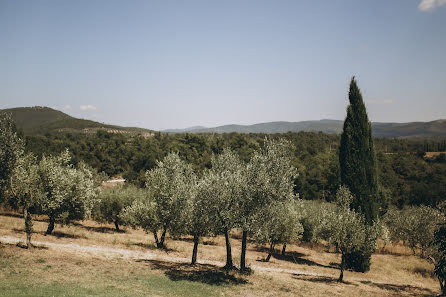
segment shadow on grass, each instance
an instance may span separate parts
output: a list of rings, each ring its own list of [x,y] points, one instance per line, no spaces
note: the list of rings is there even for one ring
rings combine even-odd
[[[174,240],[188,242],[193,243],[193,238],[191,237],[180,237],[178,238],[173,238]],[[212,240],[201,240],[200,238],[200,244],[206,245],[210,245],[214,246],[218,244]]]
[[[317,283],[336,284],[345,284],[349,285],[358,286],[358,285],[344,280],[343,282],[338,282],[338,278],[325,276],[317,276],[301,274],[293,274],[293,278],[296,279],[313,282]]]
[[[71,224],[78,227],[82,228],[88,231],[96,232],[101,233],[108,233],[112,234],[117,233],[126,233],[126,230],[119,229],[121,230],[117,231],[116,228],[104,226],[97,227],[93,226],[86,226],[80,223],[74,222],[71,223]]]
[[[409,296],[435,296],[439,293],[431,290],[427,288],[417,287],[419,286],[403,285],[392,284],[382,283],[374,283],[370,281],[359,281],[363,284],[364,284],[377,287],[381,289],[397,293],[405,292]]]
[[[272,257],[278,260],[280,260],[302,265],[313,266],[328,268],[338,269],[339,265],[334,263],[330,263],[330,265],[325,265],[303,258],[306,254],[301,253],[293,251],[287,252],[283,256],[282,254],[275,251],[272,255]],[[268,254],[269,251],[270,250],[264,247],[260,247],[256,250],[267,253]],[[257,260],[262,262],[265,260]]]
[[[213,265],[203,264],[199,264],[193,265],[181,263],[175,263],[153,260],[146,260],[143,259],[135,261],[147,263],[154,269],[162,270],[169,279],[173,281],[180,281],[185,280],[195,282],[199,282],[212,285],[235,285],[246,284],[247,280],[234,271],[228,271]]]
[[[155,244],[150,244],[138,242],[137,243],[133,243],[130,245],[137,246],[147,249],[152,250],[156,250],[165,251],[166,253],[175,251],[176,250],[167,247],[161,248],[157,248]]]
[[[87,237],[80,235],[66,233],[59,231],[54,231],[50,234],[49,235],[44,231],[39,233],[45,236],[53,236],[58,238],[62,238],[79,239],[87,239]]]
[[[48,250],[48,247],[44,246],[31,244],[32,248],[33,249],[44,250]],[[25,243],[21,242],[18,243],[14,245],[16,246],[23,249],[28,249],[27,245]]]

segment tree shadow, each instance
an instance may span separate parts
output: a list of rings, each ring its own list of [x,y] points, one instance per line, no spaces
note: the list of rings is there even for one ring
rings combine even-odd
[[[417,287],[419,286],[405,285],[390,284],[384,283],[375,283],[368,281],[359,281],[363,284],[364,284],[377,287],[381,289],[393,292],[399,293],[404,292],[408,294],[410,295],[408,296],[435,296],[438,294],[437,293],[427,288]]]
[[[337,269],[339,268],[338,264],[332,263],[329,264],[331,265],[324,265],[313,261],[308,259],[302,258],[308,255],[299,252],[293,251],[286,252],[284,256],[280,253],[276,253],[276,249],[272,255],[272,257],[275,259],[290,262],[297,264],[310,266],[314,266],[328,268],[332,268]],[[269,253],[269,249],[264,247],[259,247],[257,250],[262,252]],[[263,262],[265,260],[258,260]]]
[[[35,245],[31,243],[32,249],[44,250],[48,250],[48,247],[40,245]],[[28,247],[25,243],[21,242],[18,242],[18,243],[14,245],[16,246],[23,249],[28,249]]]
[[[173,238],[173,240],[183,241],[186,242],[193,243],[193,238],[191,237],[181,237],[177,238]],[[201,240],[200,238],[200,244],[206,245],[210,245],[214,246],[218,244],[212,240]]]
[[[87,239],[87,237],[82,235],[71,234],[59,231],[53,231],[49,236],[53,236],[58,238],[62,238],[79,239]],[[41,234],[45,236],[48,236],[45,231],[41,232],[38,233]]]
[[[338,278],[331,277],[325,276],[317,276],[301,274],[293,274],[292,278],[296,279],[318,283],[333,284],[345,284],[349,285],[358,286],[358,285],[347,281],[339,282],[338,283]]]
[[[102,226],[98,227],[94,226],[86,226],[80,223],[72,222],[71,224],[78,227],[82,228],[88,231],[96,232],[101,233],[107,233],[111,234],[118,233],[126,233],[126,230],[120,229],[119,231],[112,227]]]
[[[166,247],[162,248],[157,248],[155,244],[154,243],[150,244],[146,243],[136,242],[137,243],[132,243],[131,245],[140,247],[151,250],[156,250],[165,251],[166,253],[175,251],[174,249]]]
[[[199,282],[211,285],[215,285],[219,286],[224,285],[236,285],[245,284],[248,282],[245,278],[238,276],[237,272],[225,270],[214,265],[200,264],[193,265],[182,263],[176,263],[154,260],[147,260],[141,259],[135,261],[140,262],[148,263],[152,268],[162,270],[169,279],[173,281],[180,281],[185,280],[195,282]]]

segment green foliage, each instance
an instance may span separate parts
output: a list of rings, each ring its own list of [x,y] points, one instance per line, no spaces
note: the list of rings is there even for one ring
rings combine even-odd
[[[439,210],[425,206],[413,206],[404,208],[403,210],[391,209],[387,212],[383,219],[383,221],[387,228],[390,234],[390,240],[394,242],[403,241],[404,244],[411,248],[415,255],[418,248],[421,252],[421,256],[426,257],[430,255],[431,253],[432,242],[434,241],[434,233],[440,223],[444,223],[444,217]]]
[[[303,233],[302,240],[306,242],[317,242],[321,240],[330,241],[334,223],[335,218],[334,213],[335,209],[335,205],[333,203],[329,203],[322,201],[303,201],[303,206],[305,210],[304,215],[301,220],[301,223],[303,227]]]
[[[24,149],[24,142],[19,136],[16,130],[15,125],[9,113],[0,112],[0,204],[6,197],[6,191],[8,190],[10,182],[10,178],[15,167],[17,161],[23,153]]]
[[[341,178],[342,184],[348,187],[355,197],[355,200],[351,202],[354,209],[363,213],[368,224],[371,224],[377,218],[378,212],[377,196],[378,190],[378,174],[371,127],[361,93],[353,76],[350,86],[349,97],[350,104],[347,109],[347,115],[344,124],[344,128],[341,137],[340,154],[339,154]]]
[[[339,280],[342,281],[343,275],[343,270],[348,267],[347,264],[347,255],[350,256],[349,260],[359,271],[364,272],[369,268],[369,256],[376,250],[376,238],[379,232],[379,225],[375,223],[372,225],[367,224],[363,215],[350,208],[350,205],[353,200],[353,196],[345,186],[339,188],[336,197],[336,202],[337,206],[335,212],[335,217],[333,229],[331,236],[331,242],[335,244],[339,249],[342,255],[341,272]]]
[[[46,214],[50,219],[49,227],[46,233],[51,234],[56,219],[63,217],[66,223],[72,220],[83,219],[89,215],[94,204],[97,193],[94,185],[93,174],[83,163],[79,163],[77,168],[73,167],[70,163],[71,158],[68,149],[57,156],[43,156],[39,164],[39,173],[45,194],[40,205],[40,210],[42,214]]]
[[[123,225],[123,222],[120,217],[120,216],[124,209],[132,204],[134,200],[138,199],[141,200],[145,195],[145,190],[138,188],[134,185],[118,186],[102,189],[98,197],[97,202],[94,208],[93,214],[93,218],[99,222],[103,222],[114,223],[117,231],[119,231],[119,225]]]
[[[443,296],[446,295],[446,227],[444,224],[434,233],[434,243],[437,248],[434,272],[438,279],[439,280],[442,293]]]

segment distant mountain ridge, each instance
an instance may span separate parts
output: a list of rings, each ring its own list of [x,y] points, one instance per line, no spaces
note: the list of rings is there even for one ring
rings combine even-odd
[[[147,129],[135,127],[124,127],[113,125],[105,124],[89,120],[75,118],[60,111],[47,107],[34,106],[36,107],[22,107],[0,110],[0,112],[10,112],[18,128],[22,130],[26,135],[52,133],[81,133],[88,134],[95,133],[99,130],[107,131],[113,133],[121,133],[133,135],[140,134],[144,136],[153,136],[155,131]],[[211,128],[207,128],[202,126],[196,126],[184,129],[170,129],[161,132],[182,133],[229,133],[233,132],[244,133],[266,133],[264,134],[295,132],[321,132],[329,134],[341,134],[343,127],[343,121],[337,120],[324,119],[317,121],[310,121],[292,122],[282,121],[262,123],[251,125],[225,125]],[[446,119],[427,122],[391,123],[372,123],[373,132],[375,137],[399,138],[413,138],[446,137]]]
[[[152,136],[154,131],[146,129],[134,127],[124,127],[105,124],[89,120],[75,118],[57,110],[47,107],[36,106],[32,107],[22,107],[0,110],[0,112],[10,112],[17,127],[23,131],[25,135],[52,133],[96,133],[96,131],[101,130],[113,133],[138,134],[141,134],[145,136]]]
[[[342,133],[343,127],[343,121],[339,120],[323,119],[325,120],[313,121],[289,122],[285,121],[269,122],[250,125],[226,125],[210,128],[205,128],[193,129],[193,127],[185,129],[173,129],[165,132],[170,132],[185,133],[229,133],[233,132],[244,133],[262,133],[269,134],[276,133],[299,132],[321,132],[329,134],[338,134]],[[373,132],[375,137],[399,138],[428,137],[446,137],[446,120],[434,120],[436,121],[424,122],[394,123],[386,123],[376,122],[372,123]]]

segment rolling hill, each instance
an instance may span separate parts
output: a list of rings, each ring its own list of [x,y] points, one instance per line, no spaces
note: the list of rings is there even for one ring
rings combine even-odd
[[[273,133],[300,132],[300,131],[309,132],[321,132],[331,134],[341,134],[343,127],[343,121],[337,120],[322,120],[318,121],[284,122],[286,121],[261,123],[252,125],[227,125],[210,128],[200,128],[196,129],[190,128],[181,130],[181,129],[166,131],[164,132],[195,133],[229,133],[233,132],[244,133],[264,133],[268,134]],[[384,123],[376,122],[372,123],[373,132],[375,137],[400,138],[411,138],[442,137],[446,137],[446,120],[437,120],[429,122],[390,123]]]
[[[47,107],[34,106],[36,107],[22,107],[0,110],[0,112],[10,112],[18,128],[23,131],[25,135],[37,134],[54,133],[96,133],[96,131],[101,130],[107,131],[113,133],[140,134],[147,136],[153,135],[154,131],[146,129],[134,127],[124,127],[105,124],[89,120],[74,118],[60,111]]]

